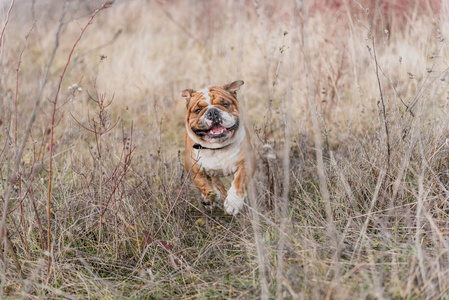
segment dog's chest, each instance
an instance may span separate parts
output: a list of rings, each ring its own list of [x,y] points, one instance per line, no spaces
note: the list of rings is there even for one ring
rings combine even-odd
[[[205,149],[195,149],[195,154],[198,159],[198,163],[202,170],[209,175],[214,176],[227,176],[232,174],[236,172],[238,163],[240,158],[239,147],[231,147],[229,148],[221,149],[217,150]]]

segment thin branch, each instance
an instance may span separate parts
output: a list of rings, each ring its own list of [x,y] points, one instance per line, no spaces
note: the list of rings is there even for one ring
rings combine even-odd
[[[15,123],[14,138],[14,142],[17,147],[17,130],[18,132],[17,116],[18,106],[17,108],[18,102],[17,104],[18,100],[19,78],[19,74],[22,57],[24,51],[28,44],[28,40],[29,36],[34,28],[36,24],[36,20],[32,26],[25,38],[25,43],[22,49],[18,59],[18,65],[16,71],[16,83],[15,98],[14,102],[15,116],[14,125]]]
[[[42,81],[37,98],[36,97],[34,108],[29,120],[21,143],[19,147],[16,151],[16,155],[12,171],[9,175],[7,179],[6,186],[4,192],[4,202],[1,222],[0,223],[0,242],[4,241],[6,247],[8,242],[6,232],[7,230],[6,225],[6,221],[7,213],[9,210],[9,204],[12,191],[12,187],[13,183],[17,177],[18,172],[24,149],[28,139],[31,133],[31,129],[36,118],[40,103],[42,99],[43,91],[48,81],[48,78],[51,66],[55,57],[56,52],[59,46],[60,34],[62,30],[63,24],[63,20],[67,12],[67,7],[65,7],[61,15],[54,45],[52,52],[49,59],[43,81]]]
[[[8,23],[9,21],[10,14],[14,5],[15,1],[16,0],[12,0],[9,8],[7,14],[5,22],[2,30],[0,36],[0,58],[2,54],[2,53],[1,49],[3,41],[4,34]]]
[[[379,66],[377,58],[374,36],[370,30],[372,37],[373,56],[375,63],[375,70],[380,97],[381,101],[382,109],[382,115],[383,117],[386,136],[387,156],[387,163],[386,178],[388,178],[389,172],[391,155],[390,136],[389,124],[386,111],[386,107],[383,94],[382,86],[380,81],[379,70]]]
[[[297,36],[296,29],[298,18],[299,9],[297,4],[295,1],[294,8],[294,14],[291,26],[291,47],[289,55],[288,82],[287,91],[285,102],[285,109],[284,120],[285,124],[284,135],[283,172],[284,181],[283,184],[283,189],[281,201],[275,205],[278,205],[280,230],[282,232],[286,231],[288,215],[288,200],[290,189],[290,149],[291,133],[290,114],[293,100],[292,95],[294,71],[294,56],[296,53]],[[277,256],[277,263],[276,278],[277,290],[276,288],[277,295],[277,299],[281,299],[284,297],[282,291],[284,272],[284,251],[286,240],[285,235],[281,234],[280,233],[279,238]]]
[[[50,252],[51,244],[51,224],[50,220],[51,204],[52,175],[52,161],[54,133],[55,121],[56,108],[57,102],[63,79],[69,64],[70,64],[71,58],[77,45],[81,39],[83,35],[97,14],[102,10],[111,6],[113,2],[108,0],[104,2],[102,6],[94,11],[86,25],[85,25],[77,39],[73,45],[68,57],[68,58],[59,80],[57,90],[53,102],[53,106],[51,122],[50,142],[49,157],[49,178],[48,183],[47,206],[47,251]],[[51,273],[51,255],[49,255],[48,260],[47,276],[49,277]],[[68,2],[66,0],[64,9],[66,11]]]
[[[309,39],[307,33],[309,29],[308,12],[307,6],[303,4],[303,18],[302,31],[304,60],[306,66],[307,74],[307,98],[309,106],[309,113],[311,118],[314,137],[316,157],[317,161],[317,173],[319,181],[319,189],[325,206],[326,220],[327,218],[328,236],[336,243],[336,233],[333,218],[332,209],[329,190],[327,185],[327,181],[323,156],[323,145],[318,118],[318,109],[315,102],[315,93],[317,92],[310,89],[315,86],[312,80],[313,72],[309,48]]]

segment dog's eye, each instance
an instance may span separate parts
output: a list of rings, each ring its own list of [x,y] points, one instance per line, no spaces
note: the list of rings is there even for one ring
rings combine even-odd
[[[228,103],[223,103],[222,106],[226,108],[229,108],[230,106],[230,104]]]
[[[201,109],[197,109],[193,112],[198,115],[201,111]]]

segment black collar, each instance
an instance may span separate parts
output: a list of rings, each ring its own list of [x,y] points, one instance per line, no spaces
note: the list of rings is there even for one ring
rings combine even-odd
[[[194,149],[199,149],[199,150],[203,149],[212,150],[218,150],[228,147],[229,145],[224,146],[220,148],[211,148],[205,147],[197,143],[196,142],[193,146]]]

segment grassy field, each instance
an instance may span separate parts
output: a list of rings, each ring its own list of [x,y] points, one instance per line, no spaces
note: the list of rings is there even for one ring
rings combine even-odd
[[[111,5],[98,0],[42,1],[4,0],[0,2],[0,248],[0,297],[31,299],[67,298],[94,299],[230,298],[247,299],[449,299],[449,0],[392,1],[285,1],[233,0],[117,1]],[[185,103],[180,91],[228,83],[238,79],[244,80],[239,99],[258,159],[258,167],[243,212],[234,218],[224,214],[222,208],[208,213],[197,204],[201,196],[183,167]]]

